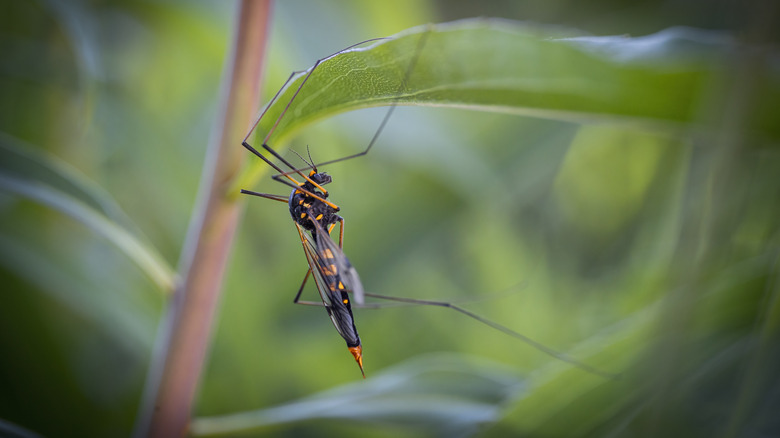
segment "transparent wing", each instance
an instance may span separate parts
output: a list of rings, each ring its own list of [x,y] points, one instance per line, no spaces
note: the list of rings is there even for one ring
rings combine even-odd
[[[318,253],[330,256],[331,264],[335,265],[341,281],[345,290],[352,295],[354,302],[362,306],[365,302],[365,294],[362,283],[356,270],[351,264],[339,246],[331,239],[329,235],[319,224],[315,222],[315,227],[317,228],[316,239],[316,246]]]
[[[329,283],[323,275],[321,268],[322,263],[319,259],[315,245],[311,238],[301,226],[295,223],[299,233],[307,260],[307,262],[312,272],[318,292],[320,295],[323,302],[326,307],[332,307],[334,301],[330,290]]]
[[[334,260],[338,255],[330,251],[319,249],[302,227],[296,223],[306,257],[315,281],[316,286],[327,311],[335,327],[349,347],[361,346],[351,309],[351,303],[344,279],[341,275],[337,264]]]

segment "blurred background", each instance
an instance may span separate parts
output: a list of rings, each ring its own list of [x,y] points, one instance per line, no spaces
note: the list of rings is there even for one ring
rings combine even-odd
[[[329,166],[332,197],[346,216],[345,250],[370,293],[456,301],[477,313],[604,370],[624,373],[624,379],[603,389],[602,381],[448,309],[412,307],[355,310],[369,380],[400,364],[435,357],[478,359],[479,369],[502,383],[494,393],[498,424],[480,431],[498,436],[525,433],[541,436],[591,435],[770,436],[780,433],[778,364],[778,225],[780,221],[780,155],[774,141],[688,136],[451,109],[399,107],[369,156]],[[236,4],[222,1],[51,1],[5,2],[0,6],[0,135],[8,172],[14,172],[13,156],[36,156],[64,179],[48,183],[78,187],[101,201],[97,207],[157,249],[170,266],[177,265],[192,210],[214,117]],[[47,436],[126,436],[131,432],[166,295],[121,252],[83,223],[46,206],[0,190],[0,418]],[[358,370],[323,310],[291,304],[307,266],[284,204],[248,198],[226,277],[214,338],[196,403],[195,416],[211,416],[271,407],[361,379]],[[777,28],[760,33],[762,3],[741,4],[725,1],[557,2],[495,1],[310,2],[293,0],[275,3],[264,89],[269,98],[292,71],[308,68],[317,59],[364,39],[390,35],[412,26],[475,16],[494,16],[581,29],[582,34],[639,36],[680,24],[727,32],[736,38],[777,43]],[[386,110],[381,108],[343,114],[305,129],[290,145],[302,154],[308,145],[316,162],[363,150]],[[404,423],[403,417],[379,426],[368,419],[356,423],[339,420],[305,421],[264,431],[267,435],[390,435],[394,433],[444,434],[442,425]],[[287,195],[286,188],[265,178],[253,190]],[[702,101],[702,113],[721,110]],[[733,92],[713,88],[714,97]],[[31,166],[31,174],[52,174]]]

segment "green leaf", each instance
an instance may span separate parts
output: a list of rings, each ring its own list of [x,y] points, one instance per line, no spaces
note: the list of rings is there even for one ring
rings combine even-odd
[[[349,384],[284,405],[258,410],[220,416],[196,418],[191,425],[191,433],[196,436],[206,436],[254,432],[306,420],[337,419],[349,422],[372,423],[380,426],[388,424],[403,424],[408,427],[437,432],[440,436],[466,436],[472,434],[483,424],[497,420],[500,416],[501,406],[512,396],[517,396],[526,386],[516,374],[494,364],[450,354],[435,354],[415,359],[362,381]]]
[[[577,37],[562,29],[494,19],[469,19],[446,24],[418,27],[364,47],[345,51],[322,61],[295,98],[268,142],[272,145],[283,144],[289,137],[309,123],[344,111],[392,104],[439,106],[519,114],[585,123],[594,121],[624,123],[655,129],[676,129],[707,124],[700,112],[702,99],[710,98],[728,84],[727,61],[737,46],[722,34],[684,28],[672,28],[646,37]],[[780,82],[776,74],[762,76],[761,96],[756,96],[759,113],[754,116],[751,128],[764,136],[777,140],[780,136],[780,125],[773,123],[771,102],[780,99]],[[306,76],[308,70],[293,78],[269,107],[255,133],[259,146]],[[401,86],[415,56],[417,60],[406,84]],[[253,176],[248,176],[240,183],[247,187]],[[253,170],[266,165],[258,160]]]
[[[1,135],[0,140],[0,190],[11,194],[29,199],[52,208],[73,218],[107,239],[122,251],[146,273],[162,290],[168,292],[172,291],[175,283],[174,271],[152,245],[144,241],[118,206],[107,193],[56,158],[42,154],[7,135]]]
[[[640,357],[654,326],[660,307],[657,303],[627,317],[577,346],[571,354],[597,367],[617,372],[618,378],[608,380],[594,375],[586,374],[561,362],[552,362],[532,375],[530,382],[533,389],[506,410],[500,421],[486,428],[484,435],[493,437],[522,435],[541,436],[584,436],[597,424],[608,421],[622,403],[611,405],[607,400],[623,397],[630,399],[635,393],[637,379],[634,363]],[[561,422],[559,418],[566,418],[567,422]],[[559,394],[567,394],[564,399]]]

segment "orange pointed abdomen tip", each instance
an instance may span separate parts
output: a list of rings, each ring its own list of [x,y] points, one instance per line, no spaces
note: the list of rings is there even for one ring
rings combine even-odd
[[[355,347],[348,347],[348,349],[355,359],[360,367],[361,373],[364,379],[366,377],[364,372],[362,360],[362,346],[359,345]]]

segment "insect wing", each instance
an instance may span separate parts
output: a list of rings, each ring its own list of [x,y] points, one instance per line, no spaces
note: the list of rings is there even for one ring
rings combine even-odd
[[[330,264],[335,266],[340,278],[343,287],[347,292],[352,294],[353,300],[358,304],[362,305],[365,301],[365,293],[360,279],[356,269],[351,264],[343,252],[324,230],[317,223],[316,243],[318,253],[329,256]]]
[[[360,346],[360,340],[355,326],[350,303],[346,287],[339,273],[338,268],[332,261],[329,253],[318,251],[316,245],[301,226],[296,224],[302,240],[304,251],[317,287],[318,291],[332,321],[337,330],[349,347]]]
[[[333,302],[328,285],[328,281],[324,278],[320,268],[321,263],[317,254],[315,245],[311,238],[301,226],[296,223],[296,226],[301,237],[304,251],[318,291],[325,306],[328,307],[332,307]]]

